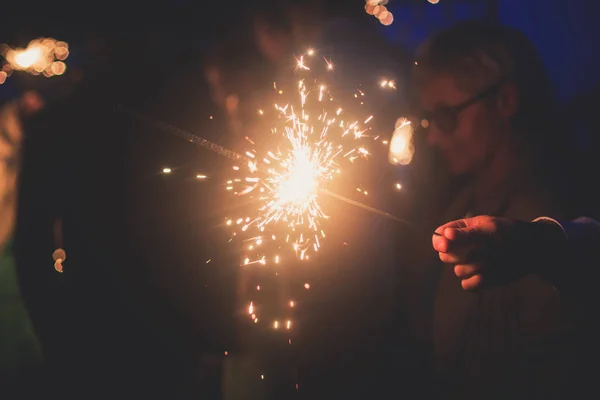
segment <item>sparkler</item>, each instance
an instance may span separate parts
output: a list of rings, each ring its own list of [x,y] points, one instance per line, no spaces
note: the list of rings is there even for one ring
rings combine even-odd
[[[367,144],[380,138],[372,129],[373,116],[365,114],[360,118],[353,116],[352,103],[341,104],[342,95],[316,78],[313,63],[306,62],[319,59],[312,50],[297,59],[296,69],[300,77],[288,98],[288,91],[274,84],[275,95],[279,97],[272,108],[257,113],[267,124],[263,132],[269,140],[259,144],[247,136],[251,149],[243,154],[227,149],[196,135],[137,113],[126,112],[140,121],[233,160],[234,175],[226,182],[225,189],[238,196],[252,199],[252,209],[238,218],[225,218],[226,225],[235,229],[232,236],[242,241],[244,288],[242,314],[249,317],[252,326],[285,334],[285,343],[291,345],[297,326],[302,324],[293,318],[304,297],[301,292],[307,293],[313,289],[310,283],[302,279],[302,286],[290,285],[289,276],[279,269],[245,268],[250,265],[289,264],[296,259],[308,260],[314,251],[319,249],[325,237],[325,226],[329,221],[323,197],[328,196],[405,224],[414,225],[409,222],[338,194],[335,189],[341,175],[349,175],[347,167],[370,156]],[[407,145],[390,149],[390,154],[409,162],[412,155],[412,132],[400,123],[394,137],[401,133]],[[359,108],[365,103],[365,92],[359,89],[351,94],[350,99]],[[396,88],[394,81],[384,80],[374,86],[387,90]],[[253,346],[268,346],[264,337],[249,335],[254,338]],[[335,69],[330,59],[321,64],[326,75]],[[286,249],[297,256],[286,259],[283,253]],[[257,373],[256,377],[262,380],[270,374]],[[277,281],[274,288],[270,283],[269,276]],[[380,140],[386,148],[391,143],[387,140]],[[297,373],[293,373],[297,383],[293,386],[298,390]],[[165,168],[162,173],[169,174],[172,170]],[[206,179],[207,175],[198,175],[197,179]],[[280,299],[273,299],[274,289]],[[395,189],[400,191],[401,185],[397,182]]]
[[[310,259],[310,253],[318,251],[325,236],[324,224],[329,220],[320,200],[326,195],[385,217],[410,225],[414,224],[338,194],[332,189],[345,164],[368,158],[367,142],[379,140],[380,136],[372,134],[373,115],[357,118],[343,108],[336,93],[315,78],[313,68],[306,60],[317,58],[313,49],[304,55],[296,59],[296,71],[303,74],[292,92],[293,96],[286,99],[283,88],[273,85],[276,95],[289,101],[284,103],[277,101],[271,110],[257,110],[260,116],[269,120],[271,125],[265,132],[270,139],[265,151],[258,151],[255,141],[246,136],[246,140],[255,147],[243,154],[237,153],[191,133],[131,111],[126,111],[134,118],[219,154],[236,162],[233,168],[235,175],[226,182],[226,190],[240,196],[253,197],[255,207],[246,215],[226,219],[226,225],[236,228],[233,237],[241,233],[245,234],[243,265],[273,263],[278,264],[281,260],[280,250],[292,250],[300,260]],[[413,131],[409,121],[402,117],[396,124],[396,130],[391,140],[381,140],[382,145],[389,146],[389,161],[394,165],[410,163],[414,152],[412,140]],[[359,89],[350,96],[358,105],[364,105],[365,92]],[[321,65],[327,74],[333,71],[333,62],[325,58]],[[378,86],[395,89],[395,81],[383,80]],[[207,179],[206,175],[199,175],[196,179]],[[395,189],[400,191],[401,185],[396,182]],[[168,174],[172,170],[168,168],[162,172]]]
[[[226,224],[238,226],[240,232],[247,232],[246,249],[250,253],[244,257],[244,264],[279,262],[280,256],[267,254],[266,247],[278,249],[292,249],[297,257],[302,260],[309,259],[310,253],[318,251],[325,236],[324,223],[329,219],[319,200],[340,174],[345,163],[353,163],[360,159],[366,159],[370,154],[366,147],[367,141],[377,140],[368,124],[373,120],[373,115],[362,118],[354,117],[342,107],[335,92],[315,78],[309,61],[316,59],[314,51],[310,50],[306,54],[296,59],[296,71],[303,75],[299,80],[292,97],[275,103],[271,114],[259,109],[260,116],[273,117],[270,138],[267,151],[251,150],[246,152],[247,164],[233,167],[237,175],[227,182],[226,189],[240,196],[245,195],[255,196],[258,204],[253,215],[228,220]],[[326,72],[333,70],[333,63],[326,59],[322,66]],[[363,104],[364,91],[358,90],[353,96]],[[275,85],[276,94],[283,95],[285,91]],[[274,246],[264,246],[265,241],[270,241]],[[249,144],[256,144],[248,137]]]
[[[148,126],[176,136],[198,146],[235,161],[251,162],[250,158],[226,148],[190,132],[131,110],[124,110],[120,105],[117,110],[126,112],[131,117]],[[392,145],[389,140],[382,140],[381,143],[389,147],[389,153],[388,157],[391,164],[398,165],[405,165],[411,162],[414,151],[413,138],[413,130],[407,118],[399,118],[396,124],[397,128],[392,137]],[[403,219],[375,208],[325,189],[320,189],[319,193],[389,219],[415,228],[416,226],[413,222]],[[203,174],[197,174],[195,179],[204,180],[210,178]],[[402,183],[396,182],[393,188],[397,191],[402,190]],[[169,174],[173,172],[171,168],[163,167],[162,174]],[[227,181],[228,188],[235,182],[243,181],[239,178]],[[244,222],[244,218],[236,220],[236,226]],[[240,166],[234,166],[233,171],[240,171]],[[233,220],[228,220],[226,225],[233,225]],[[279,263],[279,255],[274,260]],[[365,192],[357,188],[357,191]]]

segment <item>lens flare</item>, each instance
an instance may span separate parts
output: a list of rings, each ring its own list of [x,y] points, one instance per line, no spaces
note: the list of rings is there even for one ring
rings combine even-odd
[[[405,118],[399,118],[396,123],[396,128],[390,142],[388,159],[391,164],[396,165],[407,165],[411,163],[414,153],[413,135],[414,131],[410,121]]]

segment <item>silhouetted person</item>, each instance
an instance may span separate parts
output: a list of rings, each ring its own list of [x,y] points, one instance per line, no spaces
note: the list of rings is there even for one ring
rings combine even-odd
[[[415,124],[426,128],[427,142],[439,153],[450,175],[462,180],[454,197],[442,203],[441,213],[437,215],[431,209],[432,226],[423,220],[423,226],[432,229],[443,222],[473,214],[483,214],[529,219],[542,215],[570,216],[563,202],[564,175],[555,164],[558,156],[568,162],[568,148],[561,139],[557,116],[543,67],[527,38],[514,30],[481,22],[465,22],[435,35],[418,52],[413,75],[417,104]],[[561,397],[568,375],[572,336],[569,327],[572,315],[566,312],[562,300],[552,285],[536,276],[527,276],[513,283],[473,293],[464,291],[451,270],[440,266],[432,260],[430,269],[421,265],[405,278],[404,294],[415,297],[405,306],[419,340],[427,348],[428,342],[432,344],[435,394],[441,398]]]
[[[14,256],[13,241],[13,234],[16,218],[16,210],[18,195],[18,180],[21,164],[20,153],[25,134],[23,126],[25,118],[38,111],[43,105],[38,93],[28,92],[20,98],[3,104],[0,108],[0,254],[0,333],[0,390],[8,396],[32,396],[32,388],[42,384],[36,372],[42,367],[43,355],[39,340],[32,324],[27,306],[22,296],[18,271]]]

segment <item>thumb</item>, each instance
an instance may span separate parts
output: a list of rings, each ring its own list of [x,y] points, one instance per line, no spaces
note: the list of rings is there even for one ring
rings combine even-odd
[[[455,242],[462,242],[475,240],[481,237],[484,233],[478,227],[474,226],[468,227],[448,227],[444,229],[443,233],[444,237],[449,240]]]
[[[453,228],[464,228],[469,226],[466,219],[459,219],[461,220],[457,220],[449,222],[435,229],[434,233],[441,236],[445,236],[444,233],[446,229]]]

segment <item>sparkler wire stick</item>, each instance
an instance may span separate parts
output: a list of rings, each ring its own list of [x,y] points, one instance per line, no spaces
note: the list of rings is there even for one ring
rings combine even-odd
[[[372,207],[337,194],[336,194],[325,189],[321,189],[320,192],[329,196],[357,207],[394,221],[408,225],[413,228],[418,229],[419,227],[414,223],[404,219],[402,219],[393,215]]]
[[[243,160],[249,160],[249,158],[217,144],[192,133],[164,122],[156,120],[146,115],[119,107],[119,110],[124,112],[133,118],[147,125],[173,135],[184,139],[189,142],[218,154],[236,161]],[[409,226],[418,230],[418,226],[414,223],[356,201],[324,189],[320,189],[320,193],[322,193],[338,200],[386,218]]]
[[[224,157],[229,158],[235,161],[248,160],[248,158],[242,155],[199,136],[164,122],[156,120],[146,115],[119,107],[119,111],[123,111],[136,120],[165,132],[181,138],[200,147],[202,147]]]

